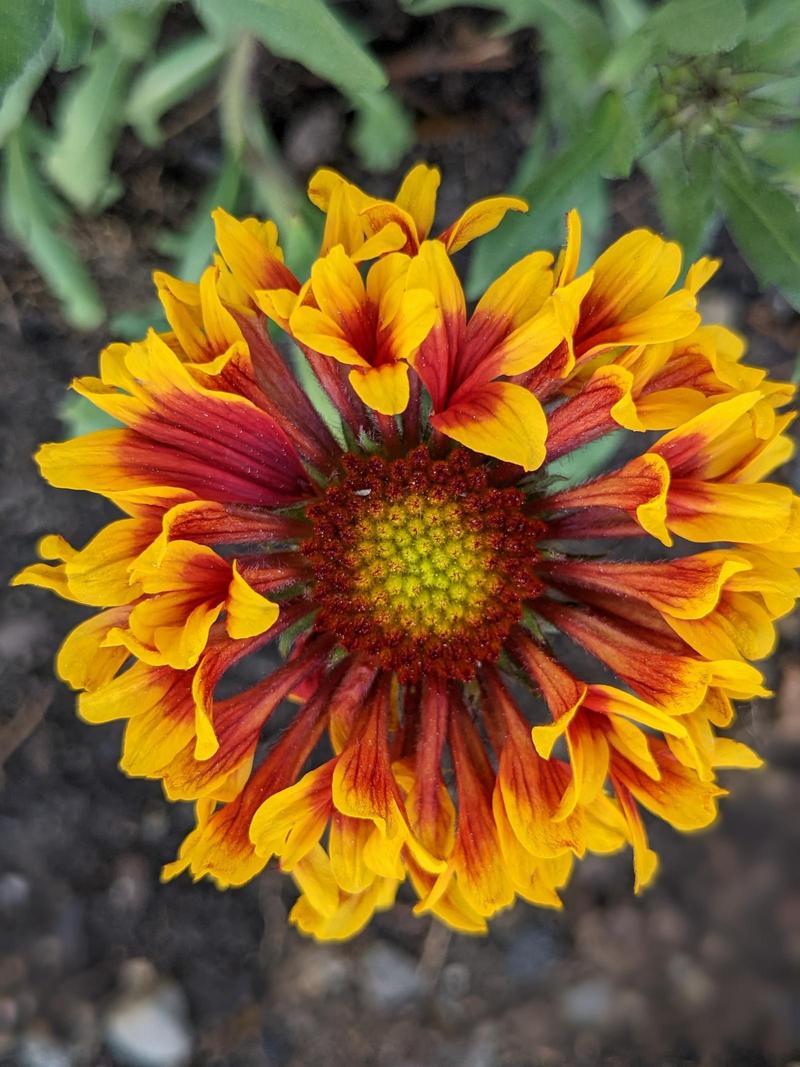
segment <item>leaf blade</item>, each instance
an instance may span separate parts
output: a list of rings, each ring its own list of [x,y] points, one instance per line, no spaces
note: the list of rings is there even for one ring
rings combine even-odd
[[[718,194],[726,214],[726,223],[738,247],[762,283],[779,287],[796,306],[800,292],[800,205],[782,189],[769,185],[757,175],[751,173],[736,162],[718,152],[715,166]]]
[[[669,0],[657,9],[649,21],[650,26],[664,47],[681,55],[694,55],[713,54],[730,51],[742,41],[745,33],[747,17],[743,0]]]
[[[0,101],[8,89],[20,78],[44,47],[50,33],[54,16],[54,0],[27,0],[26,4],[15,4],[5,5],[2,15],[3,25],[0,35]]]
[[[348,95],[364,92],[378,92],[386,86],[387,78],[380,65],[322,0],[228,0],[224,6],[216,0],[194,0],[194,4],[201,18],[211,31],[228,39],[232,30],[252,33],[275,54],[298,62],[323,79],[337,86]]]
[[[64,221],[64,212],[36,171],[28,152],[27,129],[24,125],[10,137],[5,149],[3,161],[2,206],[9,231],[24,249],[35,266],[61,303],[64,315],[68,322],[80,329],[93,329],[102,322],[105,312],[95,286],[72,246],[59,230]]]

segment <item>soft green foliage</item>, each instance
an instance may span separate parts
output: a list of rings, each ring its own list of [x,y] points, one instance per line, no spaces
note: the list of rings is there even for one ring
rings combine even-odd
[[[605,177],[625,176],[630,172],[632,139],[636,135],[626,117],[622,98],[617,92],[611,92],[600,98],[585,123],[584,135],[548,153],[546,139],[540,135],[531,145],[528,158],[523,159],[513,190],[531,203],[532,211],[518,220],[508,221],[481,242],[474,257],[469,282],[471,294],[476,295],[502,270],[535,246],[556,246],[562,236],[565,205],[574,205],[581,210],[588,231],[584,249],[588,255],[606,227],[607,205]]]
[[[27,3],[7,5],[2,12],[3,27],[0,33],[0,95],[18,80],[25,72],[43,49],[50,33],[54,15],[53,0],[31,0]]]
[[[158,244],[182,277],[196,278],[209,255],[213,235],[207,208],[218,203],[232,210],[270,214],[280,225],[289,261],[300,271],[308,264],[319,234],[319,217],[289,174],[254,88],[264,51],[300,63],[343,96],[352,110],[351,145],[369,171],[392,170],[413,144],[412,118],[388,86],[385,72],[364,41],[364,27],[345,18],[335,0],[28,0],[7,6],[0,41],[0,144],[3,148],[2,205],[6,223],[63,304],[65,316],[78,327],[96,327],[104,313],[94,286],[70,240],[73,216],[101,212],[123,189],[114,169],[115,148],[126,125],[148,146],[158,146],[169,134],[171,110],[201,92],[217,105],[222,151],[219,171],[199,194],[196,212],[180,232],[162,234]],[[706,248],[723,223],[762,283],[778,287],[795,306],[800,306],[800,25],[793,0],[399,0],[413,16],[468,4],[495,12],[498,35],[532,27],[539,50],[533,57],[541,84],[535,128],[511,187],[532,203],[529,215],[512,214],[474,250],[468,288],[474,294],[531,246],[554,246],[560,241],[565,207],[576,205],[584,217],[584,258],[591,258],[608,228],[612,183],[640,170],[650,180],[663,231],[677,238],[694,257]],[[64,73],[50,129],[42,129],[27,116],[31,99],[50,67]],[[196,23],[181,39],[159,45],[162,22],[172,5],[182,3],[196,15]]]
[[[111,174],[110,166],[123,112],[123,105],[131,70],[131,62],[112,39],[93,50],[89,62],[61,96],[55,136],[44,158],[44,169],[52,184],[78,209],[85,212],[104,207],[121,192],[121,185]]]
[[[58,231],[65,221],[64,209],[39,176],[32,162],[30,148],[35,139],[33,126],[26,124],[13,132],[7,143],[3,161],[2,204],[4,217],[10,231],[23,247],[52,290],[61,301],[65,317],[78,328],[89,329],[96,327],[102,320],[104,312],[94,285],[87,272],[69,243],[60,236]]]
[[[215,35],[232,40],[242,32],[250,33],[261,40],[277,55],[296,60],[347,94],[381,90],[388,84],[383,70],[322,0],[226,0],[225,4],[216,0],[195,0],[195,4],[204,22]]]
[[[85,398],[74,393],[68,393],[61,402],[58,413],[64,428],[65,439],[76,437],[99,430],[116,427],[120,425],[117,421],[99,409]]]
[[[552,462],[548,467],[548,474],[564,479],[565,484],[578,484],[606,469],[613,466],[613,461],[625,439],[625,431],[618,431],[606,435]]]
[[[200,33],[180,42],[143,67],[131,87],[125,108],[125,119],[134,129],[141,140],[154,147],[162,142],[163,136],[159,123],[163,116],[173,107],[189,97],[214,77],[225,54],[225,47],[222,41]]]
[[[777,286],[794,306],[800,307],[800,134],[800,21],[795,0],[674,0],[650,5],[640,0],[603,0],[599,7],[585,0],[474,0],[474,4],[503,12],[497,33],[511,27],[535,27],[541,40],[542,114],[529,151],[513,183],[513,190],[530,199],[533,211],[526,218],[511,217],[483,243],[474,261],[471,287],[474,293],[512,260],[519,249],[553,241],[565,203],[591,213],[589,228],[605,229],[607,220],[598,186],[604,178],[623,178],[637,165],[650,179],[664,230],[682,242],[689,257],[702,251],[723,221],[762,284]],[[449,0],[406,0],[407,9],[416,12],[452,6]]]
[[[262,48],[300,63],[344,95],[354,113],[352,145],[370,170],[393,169],[412,142],[412,120],[389,89],[385,72],[359,37],[358,28],[347,25],[325,0],[191,0],[197,19],[196,31],[162,49],[157,45],[162,21],[174,0],[29,0],[9,6],[0,35],[0,145],[3,151],[2,207],[9,232],[20,242],[61,303],[65,317],[78,328],[94,328],[105,315],[94,285],[71,243],[72,210],[83,215],[101,213],[123,190],[113,166],[115,149],[127,124],[145,145],[158,146],[164,139],[164,120],[170,111],[216,80],[223,156],[220,171],[200,194],[197,210],[182,232],[162,234],[161,248],[174,258],[177,274],[196,279],[207,262],[214,241],[210,207],[269,213],[281,224],[288,260],[302,271],[317,244],[319,221],[285,168],[253,86]],[[42,130],[27,118],[30,101],[50,68],[71,72],[60,90],[52,129]]]

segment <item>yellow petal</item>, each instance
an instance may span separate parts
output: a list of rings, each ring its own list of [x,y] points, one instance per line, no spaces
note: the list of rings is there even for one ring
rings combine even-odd
[[[420,288],[431,292],[443,317],[464,318],[466,313],[466,303],[462,286],[457,273],[441,243],[437,241],[426,241],[420,246],[419,254],[412,259],[407,280],[409,288]]]
[[[234,560],[226,604],[226,628],[229,636],[237,640],[253,637],[265,632],[276,622],[279,614],[279,605],[270,600],[252,588],[239,572],[237,561]]]
[[[414,166],[405,176],[395,198],[395,203],[412,217],[416,226],[418,238],[420,242],[426,239],[432,226],[435,213],[437,194],[441,179],[440,169],[420,163]]]
[[[557,266],[557,284],[560,288],[572,282],[577,272],[581,249],[582,226],[580,216],[576,209],[571,209],[567,214],[566,225],[567,233],[566,244],[559,258]]]
[[[695,295],[707,284],[716,273],[721,265],[721,260],[707,257],[702,257],[689,267],[684,284],[685,288]]]
[[[394,415],[403,412],[408,404],[410,392],[408,377],[408,366],[403,362],[395,362],[368,369],[355,369],[350,372],[349,379],[354,391],[367,406],[385,415]]]
[[[484,317],[498,323],[507,334],[530,319],[542,306],[552,291],[553,280],[552,271],[552,254],[545,252],[533,252],[515,263],[489,286],[476,305],[472,320],[475,325]]]
[[[290,330],[295,339],[308,348],[318,353],[329,356],[346,365],[353,366],[368,366],[368,362],[355,348],[346,335],[343,328],[336,321],[317,309],[307,306],[300,306],[295,309],[290,318]]]
[[[508,211],[528,212],[528,204],[518,197],[491,197],[476,202],[468,207],[457,220],[440,235],[439,239],[443,242],[448,253],[452,254],[464,247],[472,241],[496,228],[500,223]]]
[[[108,684],[128,658],[128,650],[118,647],[106,647],[104,643],[109,633],[126,622],[130,609],[126,607],[115,607],[93,616],[73,629],[62,644],[56,659],[56,667],[59,677],[73,688],[94,691]]]
[[[508,382],[491,382],[476,389],[467,397],[432,417],[431,422],[439,431],[476,452],[519,465],[526,471],[535,470],[543,463],[546,453],[547,421],[543,408],[531,392],[521,386]]]
[[[768,483],[745,485],[727,483],[683,482],[676,496],[681,511],[669,515],[668,526],[674,533],[691,541],[706,542],[730,540],[750,544],[762,544],[778,539],[789,525],[792,503],[792,492],[787,487]]]

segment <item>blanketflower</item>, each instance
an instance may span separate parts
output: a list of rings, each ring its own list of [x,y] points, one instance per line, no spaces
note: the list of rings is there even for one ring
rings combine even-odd
[[[637,892],[657,870],[641,809],[686,832],[708,825],[716,816],[719,769],[760,765],[749,747],[725,735],[737,701],[767,694],[754,661],[773,650],[776,620],[790,611],[800,591],[800,503],[789,489],[766,479],[792,452],[785,406],[794,390],[742,362],[743,344],[729,329],[701,323],[695,297],[717,265],[705,259],[690,267],[681,285],[681,249],[644,229],[623,236],[579,274],[580,220],[572,211],[561,256],[533,250],[491,285],[470,313],[451,255],[524,204],[508,197],[484,200],[431,240],[438,171],[419,165],[405,179],[394,202],[374,199],[330,170],[313,176],[309,196],[328,215],[322,248],[305,282],[285,266],[274,224],[215,212],[219,253],[196,286],[158,273],[155,279],[171,331],[102,352],[99,377],[78,379],[73,387],[123,425],[41,448],[37,462],[52,485],[104,494],[124,513],[79,550],[53,534],[39,542],[42,559],[15,578],[99,609],[67,637],[56,664],[87,723],[127,719],[121,766],[128,774],[161,779],[167,798],[196,803],[196,825],[163,875],[211,876],[220,887],[241,885],[275,859],[301,891],[290,921],[318,939],[345,939],[358,931],[409,882],[419,912],[471,933],[517,898],[556,908],[577,857],[632,847]],[[615,468],[579,485],[567,482],[552,462],[622,428],[628,439]],[[312,403],[291,369],[305,357],[328,404]],[[247,656],[255,683],[235,690],[232,669]]]

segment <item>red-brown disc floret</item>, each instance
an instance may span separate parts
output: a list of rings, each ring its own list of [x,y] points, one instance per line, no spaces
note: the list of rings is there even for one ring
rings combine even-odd
[[[523,513],[524,496],[519,490],[490,488],[484,469],[475,465],[466,450],[455,450],[446,459],[434,460],[423,446],[399,460],[345,458],[343,479],[327,489],[321,501],[308,509],[314,532],[302,547],[314,574],[319,627],[333,632],[349,651],[365,653],[374,664],[394,670],[402,681],[418,680],[423,673],[464,680],[472,677],[480,663],[496,660],[509,629],[520,619],[524,601],[536,597],[542,588],[534,572],[542,526]]]

